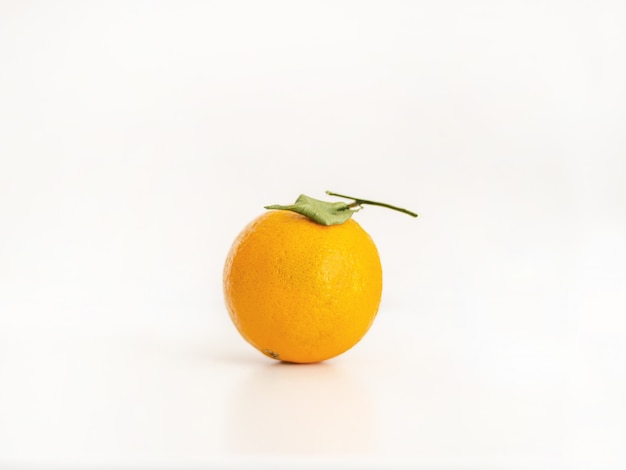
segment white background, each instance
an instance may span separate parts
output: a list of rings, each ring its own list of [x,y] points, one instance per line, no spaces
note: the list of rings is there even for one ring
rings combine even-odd
[[[0,468],[79,468],[317,468],[323,465],[385,468],[625,468],[626,432],[626,3],[620,1],[228,2],[54,2],[0,1]],[[372,207],[355,216],[377,243],[384,266],[385,286],[379,317],[365,339],[345,355],[317,366],[289,366],[269,361],[241,339],[230,322],[222,301],[221,271],[228,248],[239,231],[268,204],[292,202],[301,192],[322,199],[326,189],[402,205],[421,213],[418,219]]]

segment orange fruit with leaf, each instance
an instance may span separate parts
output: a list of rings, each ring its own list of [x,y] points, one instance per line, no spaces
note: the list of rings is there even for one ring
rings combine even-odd
[[[269,357],[288,362],[303,363],[319,362],[339,355],[357,344],[369,329],[377,314],[382,292],[382,268],[376,245],[368,234],[351,216],[365,204],[387,207],[415,216],[413,212],[383,203],[354,198],[352,203],[321,201],[301,194],[295,204],[266,206],[270,211],[261,215],[245,227],[234,242],[227,257],[224,269],[224,290],[226,305],[232,320],[239,332],[250,344]],[[332,196],[349,197],[327,192]]]

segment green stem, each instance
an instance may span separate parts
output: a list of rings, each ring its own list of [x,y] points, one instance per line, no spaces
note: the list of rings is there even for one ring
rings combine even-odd
[[[409,215],[413,217],[418,217],[418,214],[406,209],[391,205],[390,204],[373,201],[357,198],[336,193],[330,191],[326,191],[326,194],[333,196],[354,200],[355,201],[347,206],[351,209],[357,207],[363,204],[383,207],[398,211]]]

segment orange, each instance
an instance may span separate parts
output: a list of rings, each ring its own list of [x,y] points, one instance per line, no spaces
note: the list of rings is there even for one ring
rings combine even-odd
[[[314,363],[334,357],[348,350],[361,340],[370,327],[377,313],[382,293],[382,269],[377,249],[373,241],[357,222],[351,219],[342,224],[329,226],[321,225],[298,213],[282,210],[265,212],[246,226],[234,242],[226,260],[224,271],[224,291],[226,304],[231,318],[243,338],[260,351],[271,358],[293,363]]]

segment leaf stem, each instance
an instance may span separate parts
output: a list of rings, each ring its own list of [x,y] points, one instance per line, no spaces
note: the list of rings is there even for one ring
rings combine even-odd
[[[367,200],[339,194],[330,191],[326,191],[326,194],[333,196],[354,200],[355,201],[347,206],[351,209],[357,207],[363,204],[383,207],[407,214],[413,217],[418,217],[418,214],[409,210],[388,204],[374,201]]]

